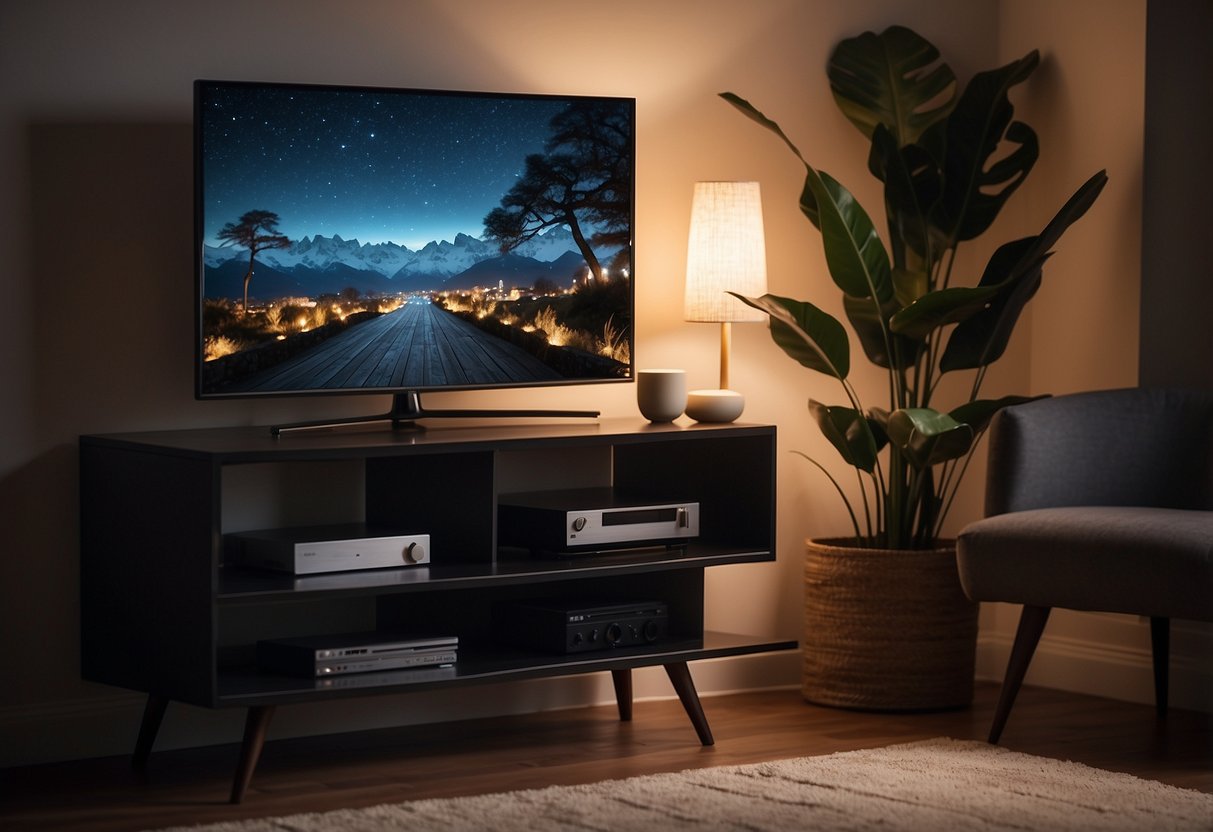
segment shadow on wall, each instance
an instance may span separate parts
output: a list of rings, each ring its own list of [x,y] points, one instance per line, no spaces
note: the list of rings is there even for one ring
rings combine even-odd
[[[32,273],[19,279],[33,280],[32,307],[22,312],[32,318],[32,384],[27,398],[10,398],[5,407],[27,409],[32,435],[17,438],[20,457],[0,480],[0,507],[7,543],[0,589],[0,617],[9,666],[18,669],[3,687],[0,705],[39,705],[82,696],[87,689],[79,679],[78,434],[178,424],[183,409],[192,403],[191,351],[193,324],[191,129],[188,124],[36,124],[28,127]]]
[[[192,400],[193,260],[192,128],[187,124],[38,124],[30,127],[31,245],[34,288],[34,378],[32,407],[41,441],[54,442],[72,438],[79,433],[132,429],[174,423],[173,413]]]

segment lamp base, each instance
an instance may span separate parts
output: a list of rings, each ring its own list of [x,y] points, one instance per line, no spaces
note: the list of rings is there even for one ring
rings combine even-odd
[[[686,415],[698,422],[717,423],[728,423],[738,418],[744,410],[744,397],[736,391],[724,389],[691,390],[687,396]]]

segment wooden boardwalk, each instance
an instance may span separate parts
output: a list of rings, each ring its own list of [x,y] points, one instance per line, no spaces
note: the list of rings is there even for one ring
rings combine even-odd
[[[395,311],[356,326],[283,363],[254,375],[228,388],[240,392],[317,389],[413,388],[559,380],[564,377],[520,348],[488,334],[431,303],[408,303]]]

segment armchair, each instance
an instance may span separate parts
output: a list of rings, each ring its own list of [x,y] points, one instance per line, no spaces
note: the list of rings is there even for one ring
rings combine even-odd
[[[1066,395],[1004,409],[991,425],[985,519],[968,525],[957,538],[957,558],[962,587],[971,600],[1019,603],[1024,605],[989,738],[997,744],[1052,608],[1126,613],[1150,617],[1156,706],[1160,716],[1167,710],[1170,618],[1213,621],[1213,394],[1137,388]]]

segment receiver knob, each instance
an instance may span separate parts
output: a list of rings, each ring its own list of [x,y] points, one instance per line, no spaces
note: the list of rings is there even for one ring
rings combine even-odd
[[[615,646],[622,640],[623,634],[623,628],[617,623],[612,623],[606,628],[605,635],[605,641],[610,646]]]
[[[406,563],[415,564],[424,561],[426,555],[424,546],[415,541],[410,543],[405,549],[403,553],[403,558]]]
[[[587,523],[587,519],[583,516],[577,516],[572,522],[572,527],[575,532],[581,532],[585,527]]]

